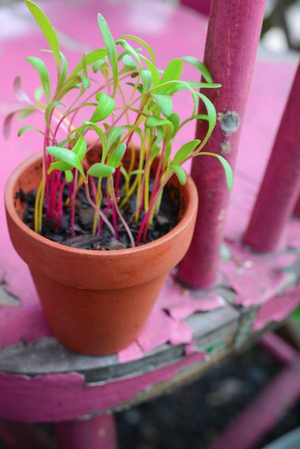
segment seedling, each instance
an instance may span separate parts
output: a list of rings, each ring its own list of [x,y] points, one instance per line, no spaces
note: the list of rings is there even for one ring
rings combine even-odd
[[[62,219],[63,203],[69,205],[71,234],[75,235],[75,208],[77,192],[84,186],[87,201],[94,210],[93,233],[99,235],[104,225],[108,227],[112,235],[118,239],[117,225],[121,222],[128,235],[132,247],[140,244],[146,237],[154,216],[159,212],[164,189],[172,176],[176,175],[181,185],[186,183],[186,174],[182,165],[190,159],[200,156],[217,157],[224,168],[229,189],[232,185],[232,171],[227,161],[220,155],[202,151],[216,124],[216,113],[213,103],[198,89],[205,88],[217,89],[220,85],[214,84],[208,70],[198,59],[189,56],[172,60],[163,71],[158,68],[152,48],[140,38],[125,34],[115,41],[103,16],[98,13],[98,23],[105,47],[83,54],[75,68],[70,73],[66,58],[63,54],[55,31],[46,15],[34,2],[27,0],[26,4],[44,35],[49,46],[48,52],[52,53],[57,75],[55,84],[50,78],[47,66],[39,57],[27,57],[28,61],[38,73],[41,82],[32,100],[23,89],[20,76],[15,79],[14,87],[16,96],[22,105],[5,119],[5,133],[8,133],[13,116],[25,117],[36,112],[44,116],[45,126],[42,130],[32,126],[24,126],[18,131],[19,136],[30,129],[43,135],[43,175],[35,198],[34,228],[36,232],[41,233],[43,214],[57,221],[58,230]],[[192,120],[203,120],[207,122],[207,131],[202,141],[196,139],[186,143],[172,156],[173,143],[181,129]],[[173,109],[173,98],[179,91],[185,91],[192,97],[193,107],[190,115],[183,120]],[[136,239],[122,213],[134,195],[136,205],[132,222],[140,224]],[[203,81],[193,82],[182,80],[182,64],[190,64],[201,73]],[[90,165],[87,157],[89,152],[97,146],[101,148],[101,158],[99,162]],[[206,114],[198,115],[199,101],[205,104]],[[63,201],[63,193],[69,183],[69,197]],[[130,162],[126,167],[123,163],[125,154],[130,156]],[[104,208],[103,203],[104,195],[106,200]]]

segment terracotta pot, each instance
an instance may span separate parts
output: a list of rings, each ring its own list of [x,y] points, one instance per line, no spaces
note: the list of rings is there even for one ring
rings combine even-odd
[[[184,210],[179,224],[164,236],[150,243],[135,248],[109,251],[95,251],[78,249],[62,245],[51,241],[34,232],[25,225],[21,218],[25,206],[14,196],[21,187],[26,193],[37,187],[40,181],[42,164],[40,154],[28,159],[17,168],[8,181],[5,192],[6,211],[9,231],[12,242],[19,255],[29,266],[46,318],[55,337],[67,347],[80,353],[91,355],[101,355],[113,353],[126,347],[139,335],[170,270],[183,258],[190,244],[194,227],[198,202],[196,188],[190,177],[186,185],[179,188]],[[177,183],[174,176],[172,182]]]

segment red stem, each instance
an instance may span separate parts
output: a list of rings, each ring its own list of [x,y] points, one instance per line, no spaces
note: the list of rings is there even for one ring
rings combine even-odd
[[[173,172],[172,172],[161,185],[157,191],[154,197],[150,199],[150,202],[148,210],[145,215],[141,224],[138,234],[138,235],[135,243],[137,247],[140,242],[145,226],[148,224],[151,212],[152,209],[159,195],[173,174]]]
[[[58,215],[58,230],[60,230],[61,226],[62,217],[63,209],[63,200],[62,202],[64,188],[66,183],[66,182],[65,178],[61,184],[58,199],[57,205]]]
[[[78,179],[78,172],[76,169],[73,183],[73,189],[71,201],[71,223],[70,221],[71,233],[72,237],[76,236],[75,235],[74,224],[75,226],[75,204],[77,189],[76,190]]]

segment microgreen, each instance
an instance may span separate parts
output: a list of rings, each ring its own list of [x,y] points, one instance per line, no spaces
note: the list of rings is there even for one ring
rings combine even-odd
[[[34,226],[36,232],[41,232],[44,206],[48,217],[58,221],[58,229],[61,223],[62,193],[65,183],[69,184],[69,197],[66,202],[70,209],[71,234],[75,236],[74,216],[76,196],[80,188],[84,188],[87,200],[94,211],[93,232],[99,236],[104,223],[117,239],[120,225],[126,231],[132,246],[138,245],[146,235],[153,218],[159,211],[164,188],[172,176],[176,176],[183,186],[187,178],[183,163],[197,156],[216,157],[222,165],[228,188],[232,188],[232,171],[227,161],[219,154],[202,151],[216,124],[216,108],[201,89],[218,89],[220,85],[214,84],[208,69],[196,57],[188,56],[171,60],[164,69],[157,66],[154,51],[146,42],[138,37],[126,34],[115,40],[104,17],[98,13],[99,44],[103,46],[82,55],[73,69],[69,70],[67,59],[61,50],[57,35],[50,21],[41,9],[30,0],[26,0],[26,4],[45,37],[49,48],[43,51],[51,53],[57,69],[57,80],[50,79],[48,67],[42,58],[31,56],[26,59],[37,72],[40,82],[32,99],[24,90],[20,76],[14,80],[14,93],[21,106],[8,115],[4,123],[4,132],[7,137],[13,117],[23,118],[35,112],[44,115],[44,130],[30,125],[21,127],[18,136],[29,130],[41,134],[44,146],[42,179],[37,191],[35,203]],[[178,133],[190,120],[203,120],[207,123],[206,134],[202,141],[196,139],[188,141],[177,150],[172,152]],[[177,112],[173,98],[182,90],[192,97],[193,104],[189,116],[182,118]],[[136,209],[133,219],[139,226],[136,238],[122,213],[135,195]],[[182,78],[183,67],[187,62],[202,74],[202,82],[193,82]],[[90,162],[90,151],[98,146],[99,161]],[[199,102],[204,104],[207,113],[198,115]]]

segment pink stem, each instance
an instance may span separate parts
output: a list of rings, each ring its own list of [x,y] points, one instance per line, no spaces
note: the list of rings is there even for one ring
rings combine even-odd
[[[95,211],[97,211],[99,215],[108,227],[114,237],[115,237],[115,232],[113,227],[99,207],[92,201],[89,190],[88,182],[86,180],[85,183],[85,189],[86,197],[89,203]]]
[[[58,230],[60,230],[61,226],[62,217],[63,209],[63,200],[62,202],[64,188],[66,183],[66,180],[64,179],[60,186],[59,194],[58,199],[57,205],[58,217]]]
[[[71,221],[70,225],[71,229],[71,234],[73,238],[75,235],[74,224],[75,226],[75,204],[77,189],[78,176],[78,172],[79,171],[75,170],[75,174],[73,182],[73,189],[71,201]]]
[[[112,197],[113,207],[114,205],[113,211],[115,210],[117,213],[123,225],[125,230],[127,233],[128,234],[131,245],[131,247],[135,247],[135,244],[133,236],[128,225],[126,221],[122,215],[118,206],[116,197],[115,196],[114,188],[113,184],[113,180],[111,178],[111,185]]]
[[[150,199],[150,202],[148,210],[145,215],[141,224],[135,244],[137,247],[140,242],[145,226],[147,226],[150,217],[151,211],[157,199],[165,186],[174,173],[172,172],[161,185],[157,191],[154,197]]]

